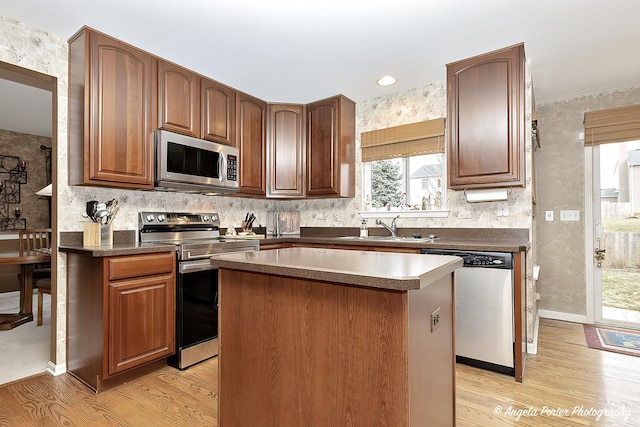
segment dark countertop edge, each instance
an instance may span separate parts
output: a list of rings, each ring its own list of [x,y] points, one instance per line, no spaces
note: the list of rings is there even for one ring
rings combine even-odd
[[[527,229],[489,228],[474,229],[444,228],[419,229],[415,228],[399,228],[399,236],[410,236],[414,233],[421,233],[424,237],[432,233],[440,237],[432,242],[424,242],[369,240],[353,240],[336,238],[343,236],[357,236],[360,228],[344,227],[302,227],[300,235],[293,235],[278,237],[268,236],[258,241],[261,246],[276,243],[302,243],[350,246],[377,247],[390,247],[424,249],[439,249],[470,250],[496,252],[521,252],[529,249],[530,243]],[[82,246],[82,232],[61,232],[59,251],[69,253],[79,253],[97,257],[174,251],[175,247],[171,245],[154,245],[146,244],[142,246],[135,243],[136,230],[120,230],[114,232],[114,242],[113,246],[87,247]],[[387,230],[370,229],[370,235],[380,235],[378,231],[383,232]]]
[[[176,248],[175,245],[166,245],[160,244],[156,245],[152,244],[146,244],[142,246],[135,244],[123,243],[121,244],[114,244],[110,246],[91,246],[87,247],[83,246],[60,246],[58,251],[65,253],[72,253],[95,257],[102,257],[127,255],[144,254],[166,252],[175,252]]]
[[[253,273],[297,278],[379,289],[384,289],[390,291],[407,291],[423,289],[446,275],[451,273],[463,265],[462,259],[457,257],[446,257],[449,258],[458,258],[446,262],[418,276],[400,278],[388,277],[376,277],[362,274],[358,272],[351,273],[340,271],[328,271],[304,266],[278,265],[263,263],[259,261],[234,260],[212,257],[211,264],[219,268],[237,270]],[[388,255],[400,257],[417,255],[413,254],[394,253],[389,252]],[[362,251],[366,255],[375,255],[371,252]]]

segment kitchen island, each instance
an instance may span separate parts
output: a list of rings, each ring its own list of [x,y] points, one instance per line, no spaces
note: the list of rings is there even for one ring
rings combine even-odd
[[[219,268],[219,426],[345,425],[385,425],[398,426],[453,425],[455,421],[455,360],[453,326],[453,272],[462,265],[462,259],[457,257],[309,248],[290,248],[268,251],[215,255],[210,262]]]

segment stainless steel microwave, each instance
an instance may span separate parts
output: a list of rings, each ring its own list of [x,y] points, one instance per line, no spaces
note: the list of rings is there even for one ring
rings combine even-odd
[[[155,133],[155,190],[178,191],[211,194],[228,194],[238,192],[239,152],[237,148],[194,138],[158,129]]]

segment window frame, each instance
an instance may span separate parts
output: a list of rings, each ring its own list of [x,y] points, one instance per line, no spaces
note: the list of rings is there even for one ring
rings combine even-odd
[[[401,209],[396,206],[389,209],[383,208],[374,208],[367,203],[367,197],[371,198],[372,189],[371,187],[372,161],[368,161],[362,162],[362,177],[363,181],[361,201],[362,209],[359,214],[362,219],[375,218],[393,218],[397,216],[411,218],[428,217],[441,218],[448,217],[450,211],[447,207],[446,157],[446,153],[441,153],[443,166],[441,179],[442,185],[442,204],[440,209],[414,210]],[[409,172],[410,160],[413,157],[418,157],[423,155],[401,157],[402,187],[409,197],[410,181],[411,180]]]

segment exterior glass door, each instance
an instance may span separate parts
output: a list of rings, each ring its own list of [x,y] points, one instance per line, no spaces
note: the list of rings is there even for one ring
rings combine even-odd
[[[592,223],[593,247],[593,258],[594,322],[599,323],[640,328],[640,141],[604,144],[592,147],[592,181],[593,219]]]

